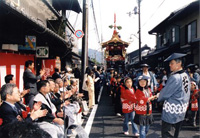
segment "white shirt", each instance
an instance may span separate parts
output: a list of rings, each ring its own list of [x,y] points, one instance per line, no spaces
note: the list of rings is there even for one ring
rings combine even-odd
[[[85,73],[84,77],[82,89],[85,91],[88,91],[88,86],[87,88],[86,82],[88,79],[88,75],[86,74]]]
[[[144,75],[146,76],[149,77],[148,82],[148,86],[150,86],[150,79],[151,77],[148,71],[147,70],[147,74],[144,74],[144,71],[143,74]]]
[[[165,86],[167,78],[167,75],[164,75],[162,78],[162,85]]]

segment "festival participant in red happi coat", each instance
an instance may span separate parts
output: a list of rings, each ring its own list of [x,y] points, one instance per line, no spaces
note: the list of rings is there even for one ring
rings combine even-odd
[[[191,96],[190,101],[191,113],[191,117],[190,115],[191,122],[194,127],[196,127],[196,120],[198,108],[198,102],[199,92],[197,88],[198,87],[194,81],[192,81],[191,84]]]
[[[148,80],[150,78],[144,75],[143,75],[138,77],[138,89],[136,91],[135,95],[137,99],[137,103],[135,107],[136,115],[135,119],[134,120],[136,124],[140,125],[140,138],[145,138],[147,133],[148,133],[149,128],[153,121],[152,110],[152,105],[151,101],[153,101],[156,97],[157,96],[153,96],[150,88],[148,88]]]
[[[123,130],[125,135],[129,135],[128,129],[129,131],[129,127],[128,123],[130,119],[132,126],[132,132],[134,136],[139,136],[138,131],[137,125],[134,122],[135,113],[134,109],[134,105],[136,102],[137,101],[135,95],[135,91],[132,86],[132,79],[128,77],[124,79],[124,85],[125,83],[124,87],[121,87],[121,93],[122,109],[123,114],[124,112],[124,117]]]

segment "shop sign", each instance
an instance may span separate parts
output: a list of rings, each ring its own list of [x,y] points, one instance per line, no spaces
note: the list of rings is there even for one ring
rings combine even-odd
[[[36,57],[39,58],[48,58],[49,56],[49,47],[37,47],[36,50]]]
[[[19,45],[18,49],[21,50],[36,50],[36,36],[26,36],[25,39],[25,46],[21,45]]]

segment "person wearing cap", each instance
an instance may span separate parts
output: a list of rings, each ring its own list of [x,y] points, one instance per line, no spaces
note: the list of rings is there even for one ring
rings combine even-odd
[[[196,72],[197,69],[194,64],[190,64],[185,68],[187,68],[187,72],[190,77],[190,80],[195,82],[197,84],[197,88],[198,90],[198,86],[200,85],[199,83],[200,79],[200,75]]]
[[[172,73],[171,74],[164,88],[163,88],[158,96],[158,101],[164,101],[162,113],[162,128],[161,130],[162,138],[174,137],[177,138],[179,134],[182,124],[183,120],[184,120],[187,109],[189,103],[190,95],[190,89],[191,85],[189,77],[183,69],[182,67],[183,63],[183,62],[182,58],[187,55],[185,54],[175,53],[171,55],[164,61],[169,61],[169,66]],[[175,127],[175,132],[173,137],[170,133],[170,132],[172,125]]]
[[[141,64],[142,70],[141,72],[138,72],[137,77],[138,78],[139,76],[144,75],[148,77],[149,77],[148,82],[148,87],[152,89],[151,90],[152,92],[157,91],[158,84],[154,74],[150,71],[148,70],[149,66],[148,64]],[[137,78],[136,80],[134,85],[136,86],[137,89],[138,85],[138,80]]]
[[[137,104],[135,106],[136,116],[134,120],[136,124],[140,125],[140,138],[145,138],[147,133],[148,133],[149,128],[153,121],[152,110],[152,106],[151,101],[152,101],[157,97],[152,95],[151,90],[152,89],[148,88],[148,79],[150,78],[144,75],[142,75],[138,77],[138,89],[136,91],[135,95],[137,100]]]
[[[67,70],[66,75],[68,80],[71,80],[69,79],[74,78],[74,74],[72,72],[72,68],[71,68],[68,66],[66,66],[66,72]]]
[[[138,131],[139,133],[137,126],[134,122],[135,113],[134,109],[134,105],[136,102],[137,101],[135,95],[135,91],[132,87],[132,79],[128,77],[127,77],[125,78],[124,79],[124,85],[125,86],[121,87],[121,95],[120,99],[121,97],[122,107],[122,112],[124,113],[124,117],[123,130],[125,135],[129,135],[129,131],[128,133],[129,128],[129,124],[128,123],[130,119],[132,126],[132,132],[134,135],[135,136],[139,136]]]

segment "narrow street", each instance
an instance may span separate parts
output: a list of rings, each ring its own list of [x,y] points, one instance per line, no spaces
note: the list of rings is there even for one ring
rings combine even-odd
[[[36,124],[41,133],[45,132],[49,135],[43,138],[58,138],[69,137],[73,138],[77,136],[83,138],[129,138],[137,136],[151,138],[161,138],[161,128],[163,136],[168,134],[172,125],[176,127],[179,138],[200,138],[200,0],[85,0],[0,0],[0,138],[27,138],[23,134],[30,138],[42,138],[29,132],[35,132],[25,126],[21,127],[10,123]],[[137,133],[131,129],[136,129],[135,125],[129,123],[129,133],[127,128],[129,119],[133,122],[133,110],[135,103],[135,110],[140,116],[134,120],[139,122],[141,131]],[[154,107],[156,101],[165,102],[162,115],[162,106]],[[122,108],[124,116],[118,115]],[[151,124],[148,134],[144,132],[149,128],[149,124]],[[180,133],[179,132],[182,121],[184,120]],[[12,130],[9,125],[17,128]],[[162,123],[161,117],[166,122]],[[136,89],[134,93],[132,87]],[[174,134],[174,129],[170,133]]]
[[[130,135],[129,136],[125,136],[123,133],[122,128],[123,120],[122,118],[115,115],[114,111],[114,107],[112,104],[112,100],[110,96],[108,96],[105,90],[106,89],[103,89],[99,104],[98,105],[94,119],[92,125],[89,135],[90,138],[117,138],[115,137],[124,138],[133,137],[131,134],[131,127],[129,124],[129,131]],[[151,126],[147,136],[147,138],[161,138],[161,113],[154,110],[153,114],[154,116],[154,124],[152,125]],[[199,129],[199,122],[196,128],[195,128],[192,126],[191,126],[184,124],[182,127],[182,129],[179,135],[180,138],[200,138],[200,133],[198,127]],[[83,124],[83,126],[84,128],[87,122],[87,118]]]

